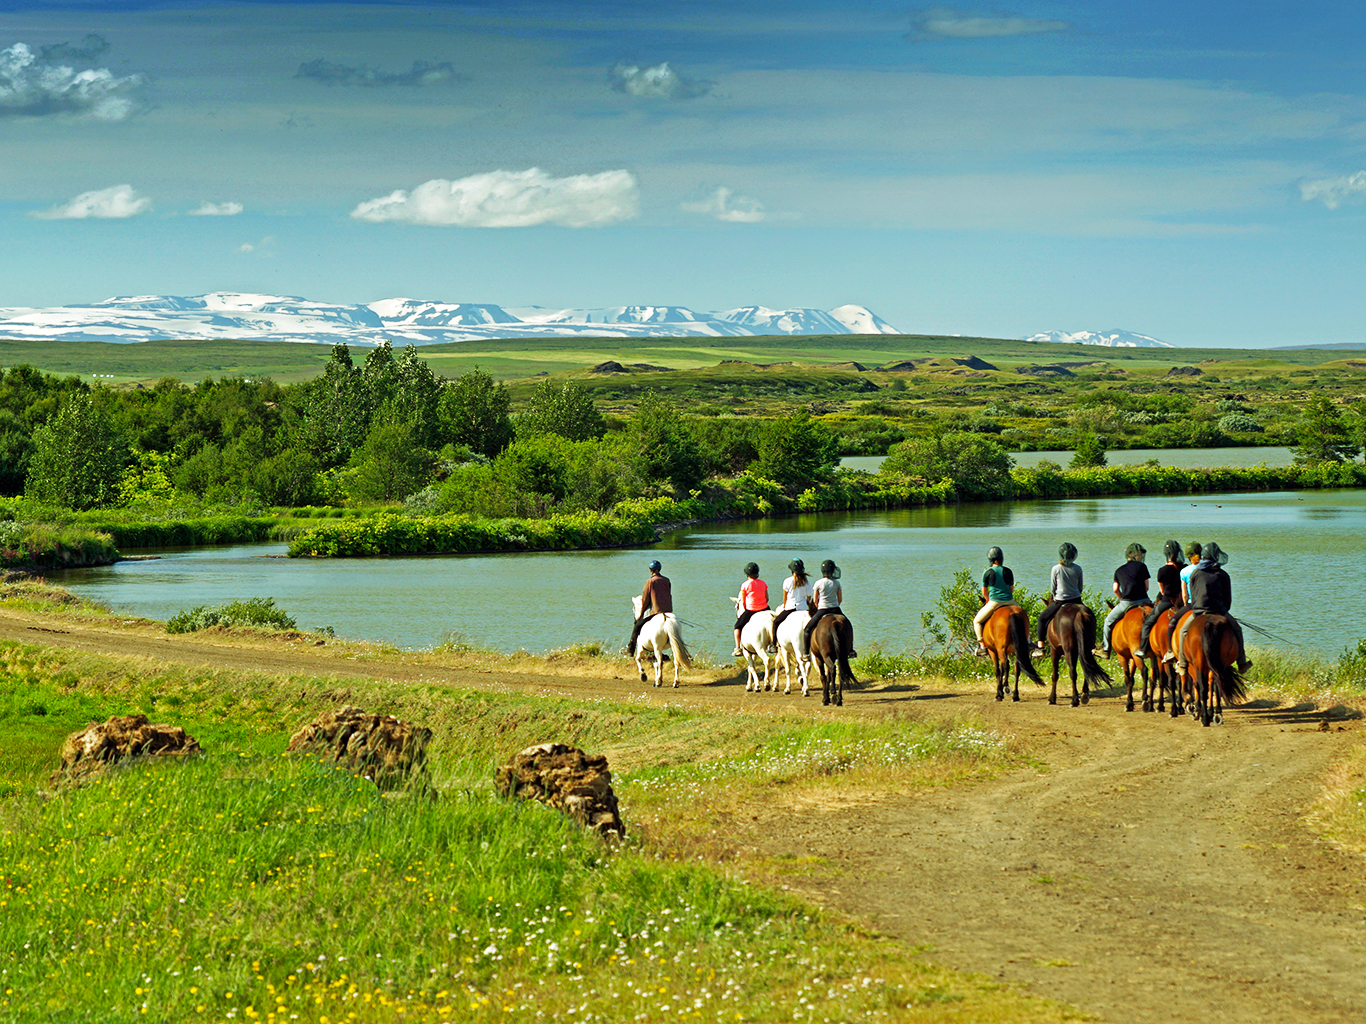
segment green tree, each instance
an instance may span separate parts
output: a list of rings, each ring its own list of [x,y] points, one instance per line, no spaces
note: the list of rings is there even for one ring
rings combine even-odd
[[[90,392],[77,392],[68,397],[50,423],[34,431],[34,448],[24,492],[34,498],[76,509],[88,509],[117,501],[119,484],[126,457],[126,449],[108,413]]]
[[[814,483],[828,480],[839,458],[839,442],[833,433],[822,424],[812,420],[805,412],[794,416],[776,419],[768,423],[759,438],[757,456],[749,469],[762,477],[782,484],[786,487],[807,487]]]
[[[998,441],[990,436],[969,432],[951,431],[908,440],[892,447],[880,471],[921,479],[928,483],[936,483],[945,479],[951,480],[960,496],[967,498],[992,498],[1009,497],[1013,489],[1011,475],[1012,459]]]
[[[365,438],[370,414],[362,372],[353,362],[347,345],[333,345],[331,356],[322,373],[307,384],[303,401],[303,439],[305,446],[324,467],[331,468],[345,464],[359,443]]]
[[[650,481],[668,480],[677,494],[686,496],[686,492],[701,483],[705,470],[705,463],[700,446],[674,408],[650,391],[639,403],[629,428],[630,450],[644,477]]]
[[[1295,464],[1341,463],[1353,461],[1362,449],[1362,445],[1349,429],[1334,404],[1326,396],[1320,395],[1311,400],[1306,410],[1299,431],[1299,443],[1293,448]]]
[[[430,477],[433,459],[430,452],[416,443],[415,430],[412,424],[400,422],[377,422],[371,429],[360,447],[356,449],[349,463],[354,472],[347,489],[352,497],[364,501],[395,501],[404,498],[425,486]]]
[[[605,432],[605,423],[587,391],[580,383],[571,380],[559,385],[547,380],[537,386],[530,399],[527,410],[519,419],[517,424],[519,432],[527,435],[553,433],[570,440],[577,441],[601,438]]]
[[[495,458],[513,440],[513,428],[510,416],[510,397],[505,385],[495,381],[490,375],[476,368],[447,383],[441,394],[439,408],[442,435],[448,443],[465,447],[490,459]]]
[[[1070,464],[1070,469],[1104,467],[1109,463],[1107,457],[1108,443],[1106,437],[1102,435],[1088,432],[1083,434],[1078,437]]]

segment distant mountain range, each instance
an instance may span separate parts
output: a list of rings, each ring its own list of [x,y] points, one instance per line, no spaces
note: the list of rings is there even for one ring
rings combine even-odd
[[[1111,329],[1102,331],[1082,331],[1074,333],[1051,331],[1033,335],[1026,340],[1034,342],[1049,342],[1079,344],[1109,347],[1154,347],[1171,348],[1175,346],[1152,337],[1118,329]]]
[[[720,312],[698,312],[681,306],[634,306],[552,309],[537,306],[510,308],[484,303],[450,303],[393,298],[362,305],[335,305],[294,297],[219,292],[190,297],[162,296],[118,297],[95,303],[48,308],[0,308],[0,338],[130,343],[158,339],[244,339],[370,345],[382,343],[422,345],[493,338],[554,337],[740,336],[834,334],[896,334],[901,333],[861,305],[844,305],[828,311],[806,307],[778,310],[753,305]]]

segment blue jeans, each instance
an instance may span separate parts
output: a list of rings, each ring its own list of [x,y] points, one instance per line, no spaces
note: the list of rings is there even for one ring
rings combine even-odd
[[[1115,624],[1121,619],[1126,612],[1132,608],[1152,604],[1151,600],[1146,597],[1136,600],[1120,600],[1105,618],[1103,626],[1103,650],[1108,654],[1111,648],[1111,634]]]

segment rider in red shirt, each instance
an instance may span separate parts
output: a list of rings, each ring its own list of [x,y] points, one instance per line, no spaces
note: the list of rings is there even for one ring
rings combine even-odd
[[[758,578],[759,568],[756,563],[750,562],[745,566],[744,571],[747,578],[741,587],[738,599],[739,616],[734,626],[735,646],[733,657],[740,657],[743,653],[740,646],[740,636],[743,628],[756,612],[770,610],[767,583]]]

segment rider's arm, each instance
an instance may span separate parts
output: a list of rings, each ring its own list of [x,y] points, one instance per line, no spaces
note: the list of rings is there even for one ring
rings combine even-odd
[[[836,593],[837,605],[842,604],[842,587],[836,582]]]

